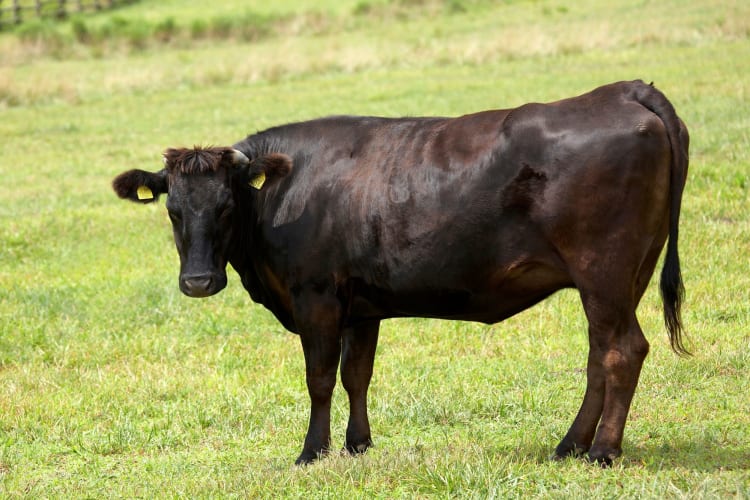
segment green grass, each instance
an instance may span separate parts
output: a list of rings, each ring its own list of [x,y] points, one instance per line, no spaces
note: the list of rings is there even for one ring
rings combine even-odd
[[[10,32],[0,35],[0,375],[0,497],[527,497],[640,497],[701,498],[750,496],[750,276],[750,103],[750,8],[741,2],[565,2],[550,0],[534,2],[412,2],[329,2],[314,7],[336,22],[309,33],[292,23],[250,43],[236,36],[165,41],[149,37],[139,50],[117,42],[97,50],[75,39],[71,22],[51,26],[63,39],[59,52]],[[250,132],[284,122],[335,113],[397,115],[449,115],[567,97],[610,81],[637,78],[653,81],[668,95],[691,130],[691,169],[683,203],[680,246],[687,296],[684,312],[693,358],[681,359],[670,352],[654,282],[638,312],[652,346],[626,429],[623,457],[608,471],[575,460],[553,463],[546,460],[576,413],[585,385],[586,323],[576,294],[568,290],[507,321],[493,326],[411,319],[384,322],[370,399],[375,448],[358,459],[335,454],[308,468],[292,467],[306,429],[308,405],[300,345],[262,307],[252,304],[234,274],[225,292],[199,302],[182,296],[176,286],[178,262],[164,208],[138,206],[117,200],[109,185],[112,177],[128,167],[159,168],[161,151],[168,146],[232,143]],[[169,18],[182,31],[207,11],[196,2],[166,2],[142,2],[85,20],[91,27],[144,18],[153,27]],[[249,13],[309,21],[311,9],[296,0],[241,6],[237,18]],[[342,445],[348,407],[342,387],[334,392],[333,433],[335,446]],[[217,4],[211,20],[228,14]]]

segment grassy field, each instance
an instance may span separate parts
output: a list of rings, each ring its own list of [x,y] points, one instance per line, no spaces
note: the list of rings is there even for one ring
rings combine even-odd
[[[426,0],[321,2],[313,10],[303,2],[170,2],[142,1],[116,11],[57,24],[39,23],[0,34],[0,375],[0,497],[58,498],[75,497],[385,497],[634,497],[701,498],[750,497],[750,155],[750,3],[737,1],[539,1]],[[450,115],[572,96],[611,81],[638,78],[653,82],[668,95],[691,131],[691,169],[683,203],[680,246],[687,297],[683,312],[693,357],[681,360],[670,351],[654,281],[638,312],[652,346],[626,429],[623,457],[608,471],[574,459],[555,464],[547,460],[577,411],[585,387],[586,323],[576,292],[566,291],[505,322],[494,326],[415,319],[387,321],[382,329],[369,403],[376,447],[357,459],[335,454],[308,468],[292,467],[306,429],[308,405],[301,347],[262,307],[252,304],[234,274],[225,292],[200,302],[182,296],[177,287],[178,260],[163,203],[148,208],[117,200],[109,185],[112,177],[127,168],[159,168],[161,151],[169,146],[233,143],[244,135],[275,124],[329,114]],[[335,447],[342,445],[348,409],[342,387],[334,392],[333,431]],[[261,28],[251,37],[241,27],[250,18]]]

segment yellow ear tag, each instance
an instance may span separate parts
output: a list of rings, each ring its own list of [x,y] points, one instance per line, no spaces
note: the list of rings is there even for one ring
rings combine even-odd
[[[137,187],[137,196],[139,200],[149,200],[154,198],[153,194],[150,188],[144,185]]]
[[[249,181],[249,185],[255,188],[256,189],[260,190],[264,183],[266,179],[266,176],[264,172],[262,172]]]

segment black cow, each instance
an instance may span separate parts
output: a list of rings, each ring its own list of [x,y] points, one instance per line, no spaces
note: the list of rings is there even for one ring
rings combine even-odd
[[[678,254],[678,222],[688,163],[688,131],[665,96],[652,86],[636,81],[610,84],[575,98],[448,118],[390,118],[338,116],[280,126],[250,136],[230,148],[167,149],[164,169],[154,173],[134,169],[118,176],[112,184],[119,197],[149,203],[164,193],[181,263],[179,287],[189,297],[207,297],[226,286],[226,263],[232,264],[252,299],[268,308],[287,329],[301,336],[311,408],[308,431],[297,463],[311,462],[329,450],[331,398],[338,367],[351,407],[344,448],[360,454],[372,445],[366,402],[380,323],[385,318],[412,316],[496,323],[530,307],[561,288],[578,288],[589,325],[587,387],[580,411],[555,452],[555,457],[584,454],[605,466],[620,454],[625,422],[648,347],[635,313],[668,238],[660,285],[671,348],[683,354],[680,313],[683,290]]]

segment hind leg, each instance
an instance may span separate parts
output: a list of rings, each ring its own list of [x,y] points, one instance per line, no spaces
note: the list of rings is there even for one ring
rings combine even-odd
[[[589,450],[593,441],[598,423],[601,417],[604,403],[605,385],[605,378],[601,360],[602,356],[599,347],[592,342],[592,335],[588,334],[590,343],[587,367],[587,383],[584,398],[577,415],[568,431],[556,448],[553,458],[560,459],[569,456],[581,456]]]
[[[648,286],[666,238],[667,227],[665,222],[639,260],[635,260],[637,251],[624,258],[617,257],[616,248],[637,248],[634,241],[620,241],[594,253],[598,256],[607,255],[609,259],[594,258],[590,267],[574,267],[574,275],[588,321],[589,347],[586,390],[581,407],[569,430],[556,448],[554,458],[569,456],[580,456],[588,452],[590,458],[604,464],[610,464],[613,458],[620,455],[623,430],[643,362],[650,348],[636,317],[635,311]]]
[[[600,282],[590,288],[600,292],[581,292],[581,298],[589,323],[589,351],[587,369],[587,387],[581,407],[572,425],[556,449],[554,458],[569,456],[580,456],[588,452],[591,459],[608,465],[620,452],[624,426],[643,362],[649,350],[649,345],[636,318],[635,311],[648,285],[661,251],[662,244],[655,244],[646,255],[631,286],[622,287],[618,294],[616,284]],[[620,283],[630,283],[629,279]]]
[[[632,312],[626,316],[629,317],[619,329],[609,327],[612,332],[622,332],[609,338],[590,334],[590,339],[598,338],[604,340],[598,342],[597,351],[602,362],[605,382],[604,399],[601,418],[593,445],[589,451],[589,459],[605,465],[610,465],[613,459],[621,454],[621,445],[625,423],[643,364],[649,350],[649,345],[638,322],[635,311],[647,287],[659,257],[663,244],[663,239],[651,248],[641,265],[633,285],[633,297]],[[601,315],[594,301],[591,307],[594,318]],[[591,316],[587,307],[587,314],[591,323]],[[607,328],[605,320],[603,331]]]
[[[588,453],[590,460],[609,466],[614,459],[620,455],[624,428],[643,363],[649,351],[649,345],[633,312],[613,321],[611,316],[606,318],[597,315],[603,313],[602,309],[595,309],[594,318],[588,320],[596,326],[590,328],[591,343],[595,352],[604,386],[602,413],[593,443]]]
[[[572,425],[556,450],[556,456],[581,455],[587,451],[590,459],[606,465],[611,464],[613,459],[620,455],[623,432],[632,399],[637,385],[642,364],[648,352],[649,346],[635,317],[634,306],[618,307],[616,302],[581,293],[589,324],[589,354],[587,370],[587,387],[582,405]]]

